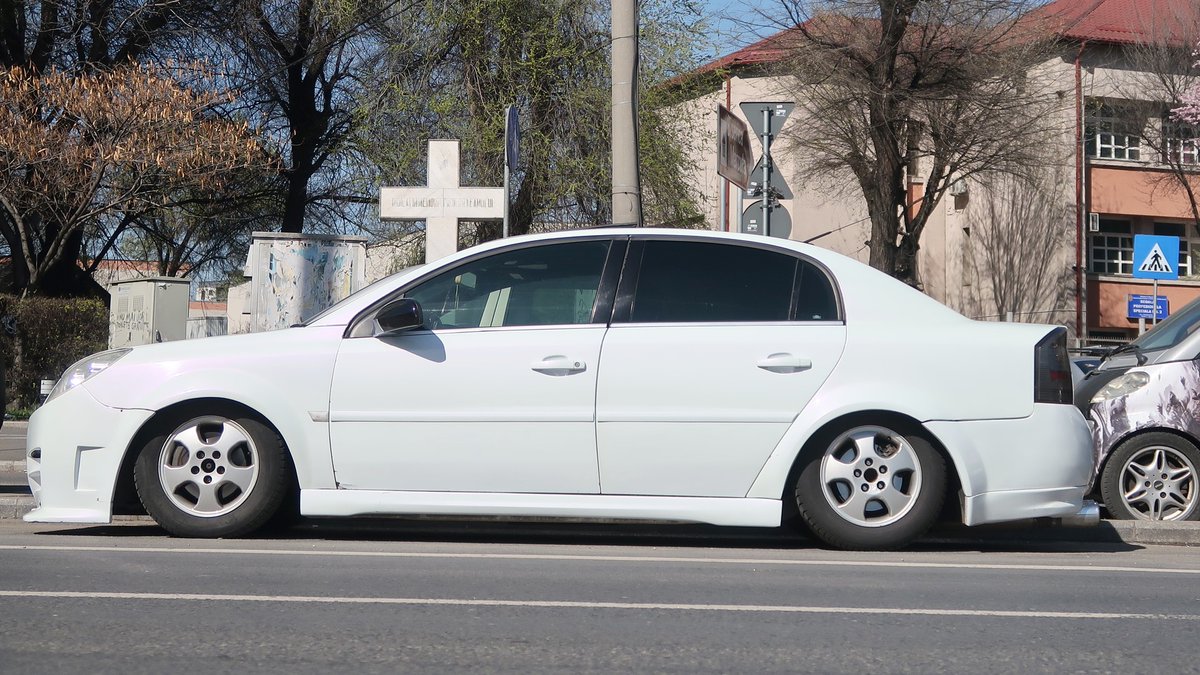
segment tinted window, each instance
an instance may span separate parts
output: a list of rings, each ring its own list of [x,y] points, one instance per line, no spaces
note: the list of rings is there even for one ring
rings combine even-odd
[[[801,260],[799,269],[800,279],[797,296],[795,320],[800,321],[830,321],[839,320],[838,308],[834,290],[828,276],[814,265]]]
[[[785,321],[789,318],[798,260],[790,255],[743,246],[696,242],[646,241],[631,311],[631,321],[642,323],[667,322],[694,322]]]
[[[575,324],[590,323],[599,285],[609,246],[609,241],[586,241],[525,248],[506,252],[466,263],[422,283],[406,292],[405,296],[421,303],[426,329]]]

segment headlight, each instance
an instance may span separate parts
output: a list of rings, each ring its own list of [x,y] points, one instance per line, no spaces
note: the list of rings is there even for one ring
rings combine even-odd
[[[1098,391],[1091,400],[1091,403],[1098,403],[1128,395],[1143,387],[1149,382],[1150,378],[1148,374],[1142,371],[1132,371],[1115,378]]]
[[[128,348],[121,348],[98,353],[87,357],[77,362],[67,369],[55,385],[46,399],[47,403],[67,391],[76,387],[107,368],[132,350]]]

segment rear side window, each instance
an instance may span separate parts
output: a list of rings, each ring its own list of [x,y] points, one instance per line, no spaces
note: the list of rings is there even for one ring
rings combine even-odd
[[[716,243],[649,240],[645,242],[637,285],[630,310],[630,321],[637,323],[713,322],[769,322],[790,320],[798,273],[804,278],[799,259],[782,253],[749,247]],[[829,302],[817,301],[809,313],[821,313]]]
[[[813,264],[805,261],[800,261],[799,276],[796,297],[795,321],[839,321],[838,305],[833,287],[827,275]]]

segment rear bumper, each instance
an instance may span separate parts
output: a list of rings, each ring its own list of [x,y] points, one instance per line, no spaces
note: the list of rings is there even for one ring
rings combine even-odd
[[[26,443],[26,470],[35,508],[23,517],[27,522],[107,523],[111,521],[113,492],[118,472],[129,441],[153,413],[145,410],[126,410],[107,407],[96,401],[84,387],[77,387],[37,410],[30,418]]]
[[[993,492],[963,498],[963,520],[965,524],[972,525],[1046,517],[1073,518],[1083,511],[1084,487],[1071,487]]]
[[[1067,405],[1036,404],[1032,415],[1022,419],[928,422],[926,426],[940,439],[954,462],[962,488],[963,522],[970,525],[1043,517],[1072,517],[1083,509],[1083,498],[1095,465],[1091,435],[1087,424],[1077,408]]]

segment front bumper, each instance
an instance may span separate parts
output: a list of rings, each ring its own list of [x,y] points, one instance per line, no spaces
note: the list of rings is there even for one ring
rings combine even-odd
[[[113,493],[122,460],[132,438],[153,413],[147,410],[117,409],[102,405],[82,385],[62,395],[36,411],[30,418],[26,443],[26,461],[28,480],[36,507],[23,518],[30,522],[107,523],[111,521]]]
[[[963,522],[970,525],[1043,517],[1072,517],[1083,509],[1083,500],[1095,463],[1090,430],[1079,410],[1069,405],[1035,404],[1034,414],[1022,419],[930,422],[926,425],[943,443],[955,464],[963,491]]]

